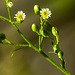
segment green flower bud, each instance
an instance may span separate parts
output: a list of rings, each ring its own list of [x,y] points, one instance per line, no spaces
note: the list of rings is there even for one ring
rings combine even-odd
[[[0,39],[3,40],[6,38],[5,34],[4,33],[0,33]]]
[[[63,52],[61,51],[59,51],[58,54],[59,59],[63,60]]]
[[[52,31],[52,27],[47,20],[46,22],[45,20],[43,27],[44,25],[44,29],[48,32],[51,32]]]
[[[36,15],[40,15],[40,10],[41,10],[39,6],[37,5],[34,6],[34,11]]]
[[[36,24],[32,24],[32,31],[33,31],[37,33],[39,32],[39,28]]]
[[[52,27],[52,34],[55,36],[59,35],[58,34],[57,28],[56,27]]]

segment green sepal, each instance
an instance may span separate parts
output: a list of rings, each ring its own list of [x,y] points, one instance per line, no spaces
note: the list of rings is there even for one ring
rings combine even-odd
[[[22,20],[16,19],[16,23],[20,23],[19,24],[23,22],[25,20]]]

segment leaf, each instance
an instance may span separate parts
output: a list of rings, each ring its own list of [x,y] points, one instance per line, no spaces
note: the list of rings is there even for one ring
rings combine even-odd
[[[24,48],[26,47],[21,47],[19,48],[18,48],[14,50],[13,51],[11,55],[12,58],[14,54],[19,50]]]

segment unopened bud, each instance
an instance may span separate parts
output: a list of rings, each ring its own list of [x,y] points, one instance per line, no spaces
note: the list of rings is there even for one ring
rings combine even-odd
[[[36,15],[40,15],[40,7],[37,5],[34,6],[34,11]]]
[[[32,31],[37,32],[39,32],[39,28],[36,24],[32,24]]]
[[[58,54],[59,59],[63,60],[63,52],[61,51],[59,51]]]
[[[57,28],[56,27],[52,27],[52,34],[55,36],[59,35],[58,34]]]

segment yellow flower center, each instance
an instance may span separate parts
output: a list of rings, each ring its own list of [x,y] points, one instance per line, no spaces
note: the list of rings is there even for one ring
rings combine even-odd
[[[49,16],[49,12],[46,10],[47,11],[42,11],[41,14],[44,19],[48,17]]]
[[[17,15],[17,19],[23,20],[23,16],[25,15],[18,13]]]

